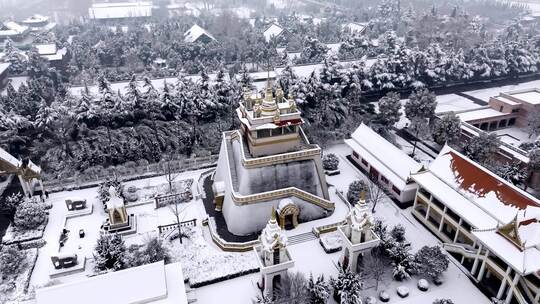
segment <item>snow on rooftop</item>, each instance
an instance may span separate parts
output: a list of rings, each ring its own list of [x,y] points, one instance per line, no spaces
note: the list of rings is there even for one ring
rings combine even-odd
[[[24,32],[28,30],[28,27],[26,26],[21,25],[15,22],[4,22],[2,28],[5,28],[2,30],[0,30],[0,36],[11,36],[23,34]]]
[[[20,166],[21,162],[9,153],[0,147],[0,160],[6,161],[7,162],[11,165],[15,167],[16,167]]]
[[[152,17],[152,9],[153,7],[151,2],[121,2],[119,3],[94,3],[89,9],[89,17],[92,19],[115,19],[137,17]]]
[[[36,296],[37,304],[73,303],[84,304],[107,303],[173,303],[186,304],[187,300],[180,263],[170,264],[165,266],[163,261],[155,263],[109,273],[78,281],[36,290]]]
[[[265,39],[268,43],[273,37],[278,37],[284,30],[284,28],[279,25],[275,23],[272,23],[264,32],[263,34],[265,38]]]
[[[476,110],[468,111],[456,114],[461,120],[466,122],[479,120],[483,119],[499,117],[508,115],[507,113],[503,113],[495,110],[491,108],[483,108],[485,109],[480,109]]]
[[[32,16],[22,21],[22,22],[26,24],[30,24],[46,22],[49,20],[49,17],[38,14],[36,14]]]
[[[362,123],[351,136],[351,138],[344,141],[364,159],[370,163],[370,165],[376,169],[397,187],[402,189],[407,185],[407,181],[411,173],[418,172],[423,166],[407,155],[401,150],[389,142],[366,125]]]
[[[444,146],[439,155],[430,165],[429,169],[435,176],[464,197],[470,201],[470,207],[475,205],[484,210],[485,214],[495,219],[501,224],[507,224],[520,212],[524,212],[528,213],[540,211],[540,202],[529,194],[520,189],[503,179],[497,176],[448,146]],[[452,201],[443,196],[441,200],[452,205]]]
[[[0,75],[4,73],[9,68],[10,64],[11,63],[0,63]]]
[[[364,23],[351,22],[346,24],[345,25],[344,23],[343,28],[347,28],[353,33],[361,33],[366,29],[367,25],[368,24]]]
[[[39,44],[35,45],[35,46],[37,50],[40,55],[47,55],[56,54],[57,50],[57,48],[56,44],[52,43],[50,44]]]
[[[196,41],[202,36],[204,35],[215,41],[216,40],[211,34],[201,27],[196,24],[189,29],[185,34],[184,32],[184,38],[185,42],[192,43]]]
[[[438,114],[450,112],[459,112],[473,110],[481,108],[482,106],[475,103],[469,99],[455,94],[446,94],[444,95],[437,95],[436,97],[437,103],[436,111],[434,112]]]
[[[67,53],[67,48],[63,48],[52,54],[48,55],[44,55],[40,56],[50,61],[55,61],[62,60],[63,58]]]
[[[524,92],[507,93],[507,94],[512,96],[513,97],[523,101],[527,103],[535,105],[540,104],[540,92],[538,89],[535,89]]]

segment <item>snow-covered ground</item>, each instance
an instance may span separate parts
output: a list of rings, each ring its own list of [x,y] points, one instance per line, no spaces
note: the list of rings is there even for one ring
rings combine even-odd
[[[529,134],[524,130],[520,128],[515,127],[506,128],[498,130],[491,132],[497,134],[501,141],[517,147],[522,143],[527,142],[534,141],[535,137],[529,137]]]
[[[488,103],[490,97],[497,96],[501,92],[505,92],[517,90],[536,88],[540,88],[540,80],[535,80],[533,81],[524,82],[516,85],[508,85],[504,86],[485,89],[476,90],[464,92],[464,93],[469,95],[480,99]]]
[[[45,284],[49,281],[49,272],[52,266],[50,255],[58,253],[59,248],[58,241],[63,228],[70,230],[68,241],[61,250],[62,253],[74,252],[91,260],[94,245],[99,235],[100,227],[107,217],[102,205],[97,198],[97,187],[86,189],[60,192],[51,194],[48,203],[52,203],[53,208],[49,210],[49,223],[45,229],[43,238],[48,243],[39,250],[39,256],[30,283],[33,287]],[[151,236],[157,235],[157,226],[175,223],[175,217],[172,211],[166,207],[154,209],[154,203],[132,206],[127,206],[127,213],[137,215],[137,233],[124,237],[127,246],[134,244],[141,244]],[[64,227],[64,221],[67,211],[64,200],[69,197],[82,197],[87,199],[87,204],[93,204],[93,213],[85,216],[69,218]],[[207,216],[201,200],[192,200],[191,202],[182,204],[182,209],[186,208],[181,216],[181,220],[197,219],[199,224]],[[135,186],[139,189],[143,188],[156,187],[167,182],[164,176],[149,178],[124,183],[126,187]],[[83,278],[92,273],[90,262],[84,272],[57,278],[61,282],[67,282]],[[175,177],[175,182],[192,178],[196,181],[204,170],[184,172]],[[85,229],[85,238],[79,238],[79,229]],[[192,186],[193,193],[198,193],[196,182]]]

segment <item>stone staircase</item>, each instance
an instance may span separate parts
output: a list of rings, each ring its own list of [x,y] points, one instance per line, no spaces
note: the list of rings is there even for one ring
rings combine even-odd
[[[317,236],[311,232],[307,232],[305,233],[304,233],[292,236],[288,238],[288,243],[289,245],[293,245],[302,243],[317,239]]]

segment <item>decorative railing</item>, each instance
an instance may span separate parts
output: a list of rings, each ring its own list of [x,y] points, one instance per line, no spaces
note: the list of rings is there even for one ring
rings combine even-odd
[[[295,187],[290,187],[251,195],[242,195],[236,192],[232,191],[232,196],[233,202],[237,205],[243,205],[276,199],[284,198],[292,196],[299,198],[325,209],[330,210],[334,210],[336,206],[332,202],[302,190]]]
[[[165,232],[172,231],[178,229],[178,226],[183,227],[195,227],[196,225],[196,219],[192,219],[192,220],[185,221],[178,223],[180,224],[174,223],[166,225],[160,225],[158,226],[158,230],[159,234],[161,234]]]
[[[211,238],[218,247],[224,251],[239,252],[244,252],[252,250],[254,246],[258,245],[260,242],[259,240],[255,240],[247,242],[242,243],[234,242],[228,242],[222,239],[217,232],[216,226],[214,218],[209,218],[208,222],[208,226],[210,231]]]
[[[331,232],[336,231],[339,226],[345,225],[347,224],[346,220],[344,220],[342,221],[326,225],[315,227],[312,228],[312,233],[316,235],[318,238],[322,234]]]
[[[321,156],[321,150],[319,146],[310,144],[307,140],[307,144],[310,148],[295,152],[290,152],[276,155],[253,158],[245,158],[246,152],[242,143],[241,144],[242,139],[239,131],[233,131],[229,133],[231,142],[235,140],[240,141],[240,145],[242,159],[241,161],[245,168],[251,168],[255,167],[271,165],[293,160],[300,160],[313,158],[315,156]]]

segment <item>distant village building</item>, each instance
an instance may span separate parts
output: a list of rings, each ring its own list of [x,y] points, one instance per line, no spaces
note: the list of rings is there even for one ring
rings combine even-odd
[[[287,33],[286,29],[276,23],[271,23],[268,27],[263,33],[266,42],[270,42],[273,39],[275,39],[286,33]]]
[[[356,164],[365,172],[391,193],[393,197],[401,203],[408,203],[414,200],[417,185],[410,178],[410,174],[417,172],[422,168],[422,165],[414,160],[401,150],[389,142],[366,125],[362,123],[351,136],[351,139],[346,139],[345,142],[352,150],[351,159]]]
[[[49,17],[37,14],[36,14],[22,21],[22,24],[28,27],[33,31],[49,30],[53,28],[57,24],[53,23],[49,23],[50,19]]]
[[[7,63],[0,62],[0,90],[1,90],[7,86],[8,82],[8,73],[10,65],[10,63],[5,62]]]
[[[278,88],[274,94],[269,81],[263,98],[253,95],[249,92],[245,92],[239,107],[236,111],[241,124],[241,129],[224,133],[214,180],[214,191],[216,210],[221,211],[230,232],[237,235],[246,235],[261,231],[265,226],[270,212],[273,208],[279,210],[279,221],[285,227],[294,227],[297,222],[304,222],[328,216],[336,208],[330,200],[321,159],[321,148],[309,142],[301,127],[303,120],[293,97],[285,98],[282,90]]]
[[[109,20],[114,21],[119,21],[127,19],[136,18],[148,18],[152,16],[152,12],[153,6],[152,2],[112,2],[108,3],[94,3],[89,9],[89,18],[93,20],[105,21]]]
[[[39,55],[43,58],[48,60],[51,66],[61,69],[65,67],[68,59],[68,52],[66,47],[59,49],[57,48],[56,44],[53,43],[49,44],[38,44],[33,46],[37,49]]]
[[[184,33],[184,41],[188,43],[209,43],[213,41],[217,41],[211,34],[201,27],[196,24],[189,29],[189,30]]]
[[[14,41],[19,41],[25,38],[27,34],[28,34],[30,30],[28,26],[21,25],[15,22],[12,21],[8,22],[0,23],[0,42],[7,40],[8,38]]]
[[[482,109],[463,112],[457,114],[461,120],[470,123],[475,127],[485,131],[491,131],[506,127],[515,126],[522,128],[526,127],[529,114],[534,113],[540,114],[540,88],[528,89],[501,93],[497,96],[491,97],[489,101],[489,108]]]
[[[418,186],[412,214],[442,241],[444,248],[454,256],[470,273],[474,280],[484,286],[494,296],[506,303],[539,303],[540,295],[540,201],[446,145],[437,158],[430,164],[429,169],[410,175]]]
[[[364,34],[366,30],[368,25],[367,23],[349,22],[350,23],[343,24],[342,27],[345,31],[346,30],[351,33],[356,34]]]

